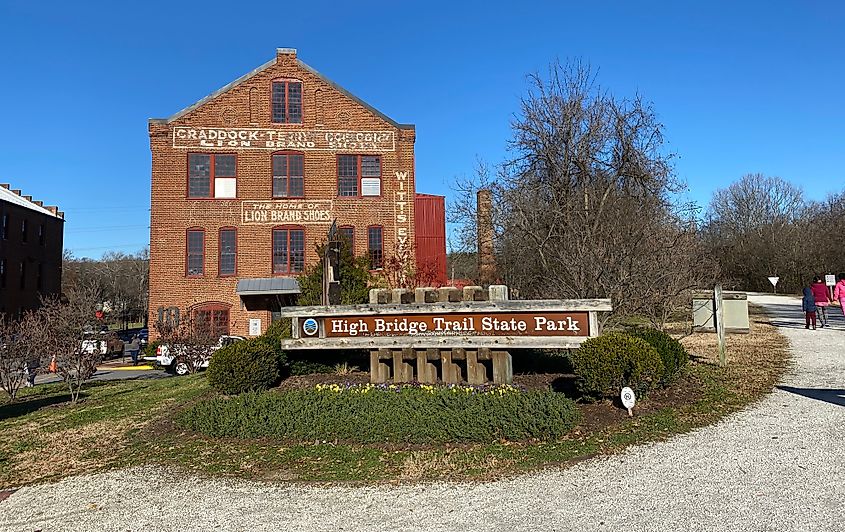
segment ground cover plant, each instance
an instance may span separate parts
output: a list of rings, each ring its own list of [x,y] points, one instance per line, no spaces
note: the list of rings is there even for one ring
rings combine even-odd
[[[273,393],[249,393],[238,397],[216,398],[196,404],[180,415],[180,422],[187,428],[215,437],[259,438],[270,437],[291,441],[336,440],[355,443],[410,443],[419,444],[535,440],[554,440],[566,435],[578,419],[578,411],[574,402],[563,395],[549,391],[528,391],[512,385],[490,386],[368,385],[318,385],[314,388]]]
[[[753,308],[751,334],[728,336],[728,366],[720,369],[714,333],[695,333],[681,339],[691,358],[671,387],[652,390],[644,401],[637,402],[634,419],[610,400],[577,404],[581,420],[563,437],[543,441],[430,444],[364,444],[330,440],[292,442],[273,438],[214,438],[183,427],[173,420],[192,406],[215,395],[203,374],[180,378],[92,383],[85,388],[77,404],[71,404],[67,388],[61,384],[22,389],[17,402],[0,406],[0,489],[94,471],[146,464],[159,464],[204,474],[256,479],[319,482],[375,482],[403,480],[485,480],[534,469],[564,464],[596,455],[616,452],[632,444],[658,440],[714,422],[769,393],[787,365],[786,340]],[[291,380],[312,389],[317,381],[330,385],[365,376],[329,374],[290,378],[282,384],[291,390]],[[553,387],[552,376],[516,375],[514,382]]]

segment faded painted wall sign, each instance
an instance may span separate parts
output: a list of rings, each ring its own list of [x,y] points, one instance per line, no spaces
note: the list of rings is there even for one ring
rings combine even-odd
[[[304,151],[334,151],[353,150],[359,152],[389,152],[395,150],[395,133],[390,131],[286,130],[249,128],[196,128],[179,126],[172,129],[173,148],[194,149],[257,150],[271,150],[292,149]]]
[[[416,336],[508,336],[527,337],[589,336],[588,312],[519,312],[517,313],[498,313],[485,315],[480,313],[452,313],[446,314],[371,316],[347,316],[315,318],[318,323],[322,322],[323,336],[327,338]],[[303,329],[300,337],[314,337]]]
[[[281,201],[243,201],[242,206],[242,224],[273,224],[290,223],[303,224],[330,223],[333,217],[333,201],[296,201],[285,200]]]

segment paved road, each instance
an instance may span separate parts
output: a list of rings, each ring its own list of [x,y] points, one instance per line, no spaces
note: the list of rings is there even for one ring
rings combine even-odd
[[[731,416],[721,423],[660,443],[637,447],[619,455],[585,462],[570,468],[485,484],[432,484],[396,487],[314,488],[265,483],[190,478],[150,467],[67,479],[56,484],[24,488],[0,504],[0,530],[272,530],[303,531],[370,530],[492,531],[505,530],[545,531],[642,530],[816,531],[841,530],[845,519],[845,325],[840,313],[831,329],[805,331],[798,299],[756,295],[752,300],[767,307],[790,340],[796,365],[778,389],[752,409]]]
[[[115,380],[136,379],[159,378],[171,377],[172,375],[163,370],[147,369],[115,369],[121,365],[117,364],[113,365],[100,365],[92,380]],[[36,376],[36,385],[49,383],[60,382],[61,378],[56,375],[50,373]],[[132,365],[130,361],[126,366]]]

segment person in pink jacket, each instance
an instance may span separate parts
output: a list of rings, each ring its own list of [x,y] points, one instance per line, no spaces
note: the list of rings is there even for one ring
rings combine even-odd
[[[817,313],[821,328],[827,327],[828,325],[827,307],[830,305],[829,290],[826,284],[822,281],[821,277],[816,277],[814,278],[810,287],[814,296],[817,309]]]
[[[834,301],[838,301],[844,317],[845,315],[845,273],[840,273],[838,277],[839,280],[834,289]]]

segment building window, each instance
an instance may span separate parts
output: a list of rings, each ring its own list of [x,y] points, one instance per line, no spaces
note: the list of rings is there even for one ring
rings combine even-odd
[[[43,292],[43,263],[38,263],[37,272],[37,291],[39,292]]]
[[[221,336],[229,334],[229,309],[219,304],[217,305],[206,305],[193,309],[193,325],[197,333],[202,334],[206,334],[213,338],[218,338]]]
[[[26,269],[25,264],[22,260],[20,263],[20,279],[19,286],[21,290],[25,290],[26,286]]]
[[[295,81],[274,81],[272,84],[272,123],[279,123],[298,124],[302,123],[302,86],[301,82]]]
[[[304,197],[304,157],[302,154],[290,153],[281,153],[272,155],[273,187],[273,197]]]
[[[383,268],[383,230],[381,226],[370,226],[368,229],[368,253],[371,269],[379,269]]]
[[[381,156],[355,155],[338,155],[338,196],[381,196]]]
[[[354,255],[354,226],[341,226],[339,229],[339,235],[340,233],[342,243],[347,246],[351,253]]]
[[[300,228],[274,228],[272,235],[272,270],[273,274],[285,274],[302,272],[304,268],[304,230]]]
[[[28,221],[27,219],[23,219],[21,225],[21,238],[24,243],[28,242]]]
[[[236,229],[232,228],[220,229],[219,236],[219,276],[226,276],[235,275],[236,273],[237,235]]]
[[[191,229],[187,231],[186,270],[186,275],[191,277],[204,275],[205,230],[200,229]]]
[[[45,229],[43,224],[39,224],[39,231],[38,235],[39,239],[39,245],[44,246],[46,241],[46,236]]]
[[[8,240],[9,232],[10,218],[8,213],[4,213],[2,219],[2,237],[4,240]]]
[[[5,258],[0,259],[0,288],[6,288],[7,268],[6,269],[7,262]]]
[[[236,156],[232,154],[214,154],[192,153],[188,155],[188,198],[236,198]]]

